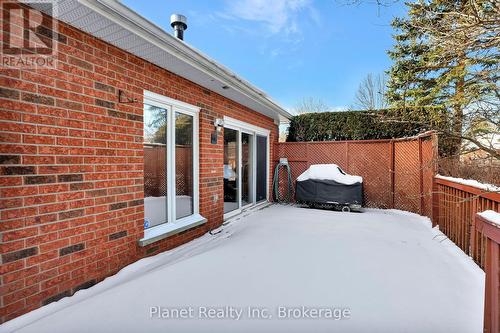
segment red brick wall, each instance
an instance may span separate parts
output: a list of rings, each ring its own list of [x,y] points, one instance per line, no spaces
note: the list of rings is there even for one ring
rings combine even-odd
[[[92,285],[142,257],[170,249],[201,235],[221,224],[223,217],[223,146],[221,134],[216,145],[210,143],[213,119],[227,115],[271,130],[271,143],[278,140],[277,128],[271,119],[73,28],[61,23],[57,69],[21,70],[0,70],[0,187],[2,271],[1,284],[1,320],[5,321]],[[137,246],[137,240],[143,237],[143,190],[142,103],[125,104],[118,102],[117,95],[120,88],[127,96],[142,101],[144,89],[201,107],[200,118],[200,213],[208,219],[208,223],[143,248]]]

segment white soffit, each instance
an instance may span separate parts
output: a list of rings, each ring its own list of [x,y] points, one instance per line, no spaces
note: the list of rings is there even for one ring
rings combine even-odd
[[[109,43],[133,54],[215,92],[220,94],[253,110],[277,120],[292,117],[289,113],[273,101],[263,92],[237,76],[229,70],[147,20],[119,2],[112,0],[58,0],[58,19]],[[226,85],[230,89],[222,89]]]

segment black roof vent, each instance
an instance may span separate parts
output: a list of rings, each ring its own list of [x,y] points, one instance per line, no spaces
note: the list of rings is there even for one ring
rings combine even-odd
[[[174,34],[178,39],[183,40],[184,30],[188,29],[187,28],[187,20],[186,16],[179,14],[172,14],[170,18],[171,25],[174,30]]]

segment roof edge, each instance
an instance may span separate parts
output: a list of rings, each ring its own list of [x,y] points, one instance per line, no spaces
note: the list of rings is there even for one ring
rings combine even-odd
[[[168,33],[160,27],[153,23],[123,4],[117,1],[101,0],[77,0],[83,5],[100,14],[104,15],[111,20],[123,27],[132,31],[143,38],[168,52],[180,60],[185,62],[199,70],[229,86],[251,99],[276,113],[278,115],[288,119],[293,116],[278,104],[271,99],[267,94],[247,81],[239,77],[233,72],[184,42],[180,40]]]

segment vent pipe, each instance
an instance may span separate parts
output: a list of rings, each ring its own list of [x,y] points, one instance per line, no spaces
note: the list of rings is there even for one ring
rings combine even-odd
[[[179,39],[183,41],[184,30],[188,29],[187,28],[187,20],[186,16],[179,14],[172,14],[170,18],[171,26],[174,30],[174,36]]]

